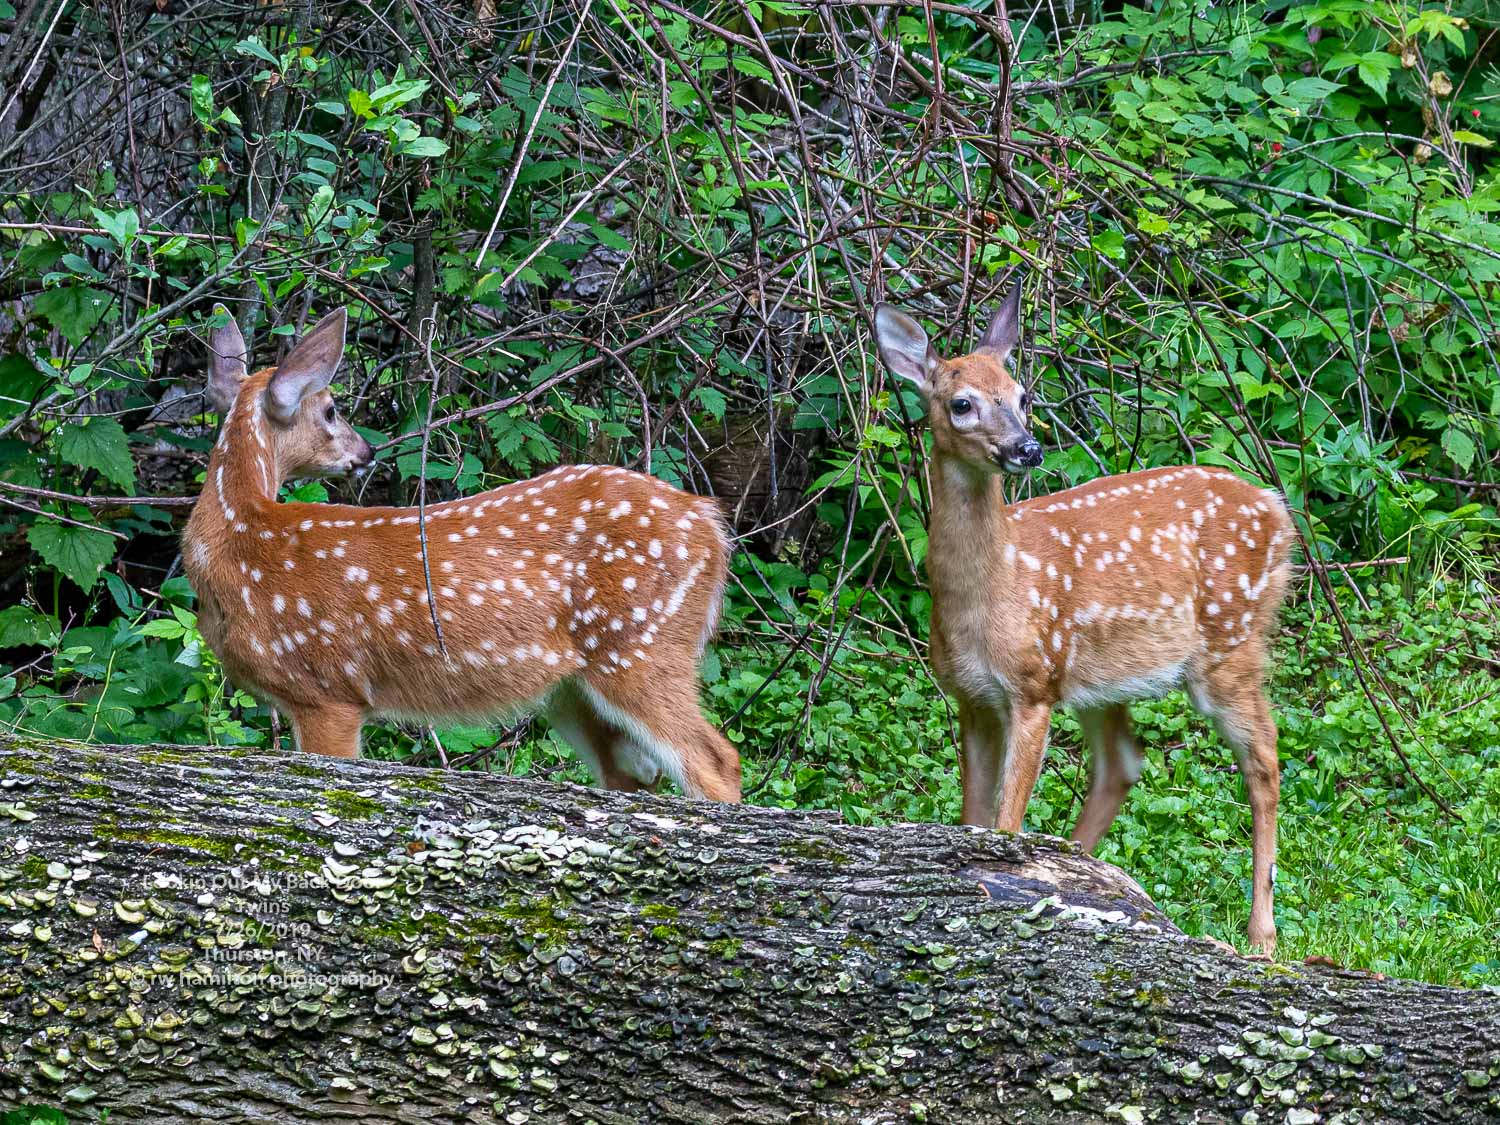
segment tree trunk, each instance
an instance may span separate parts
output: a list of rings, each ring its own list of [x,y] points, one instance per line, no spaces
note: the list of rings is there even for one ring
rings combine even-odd
[[[506,777],[238,751],[86,746],[0,739],[0,1110],[27,1103],[108,1107],[118,1122],[673,1122],[1489,1121],[1500,1115],[1500,997],[1325,968],[1252,962],[1177,933],[1127,877],[1055,840],[941,826],[851,828],[827,816],[622,795]]]

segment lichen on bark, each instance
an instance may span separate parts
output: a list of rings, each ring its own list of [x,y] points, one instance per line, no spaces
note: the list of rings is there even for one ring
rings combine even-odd
[[[1129,878],[1058,841],[941,826],[856,829],[827,816],[619,795],[517,779],[234,751],[96,747],[0,740],[0,1108],[28,1101],[110,1106],[112,1121],[245,1121],[601,1121],[1269,1121],[1483,1120],[1500,1112],[1500,997],[1305,966],[1253,963],[1177,934]]]

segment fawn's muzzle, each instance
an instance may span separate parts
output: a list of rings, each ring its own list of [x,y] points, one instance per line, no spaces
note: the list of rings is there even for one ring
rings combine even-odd
[[[1027,437],[1009,445],[1001,447],[994,456],[996,461],[1003,470],[1013,473],[1040,466],[1043,460],[1043,451],[1039,442],[1032,438]]]

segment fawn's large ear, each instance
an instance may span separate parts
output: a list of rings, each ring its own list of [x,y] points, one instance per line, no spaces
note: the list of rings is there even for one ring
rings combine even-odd
[[[233,317],[225,306],[217,304],[214,308],[215,319],[223,318],[226,323],[210,329],[207,340],[209,352],[208,377],[204,395],[210,407],[222,415],[227,414],[233,405],[247,371],[247,357],[244,339]]]
[[[998,356],[1002,362],[1007,360],[1018,342],[1023,277],[1017,270],[1015,282],[1010,292],[992,317],[975,350],[989,352]]]
[[[278,367],[265,392],[266,409],[272,418],[283,425],[290,424],[304,398],[328,388],[343,357],[347,313],[341,308],[323,318],[302,338]]]
[[[917,321],[888,304],[878,304],[875,310],[875,331],[878,350],[882,360],[892,373],[925,389],[939,363],[939,359],[923,329]]]

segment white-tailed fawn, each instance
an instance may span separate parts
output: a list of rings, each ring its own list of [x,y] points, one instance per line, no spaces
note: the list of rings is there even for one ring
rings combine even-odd
[[[1028,429],[1031,395],[1007,370],[1018,337],[1021,287],[1018,281],[970,355],[940,358],[919,323],[886,304],[875,309],[878,351],[890,372],[916,385],[927,405],[932,444],[928,570],[932,597],[930,653],[938,679],[959,705],[964,823],[1019,832],[1043,761],[1052,709],[1061,703],[1075,709],[1092,756],[1091,785],[1072,838],[1091,851],[1111,825],[1144,763],[1133,735],[1126,703],[1182,688],[1234,750],[1248,791],[1253,833],[1253,890],[1248,936],[1252,946],[1270,954],[1275,944],[1273,901],[1279,774],[1276,729],[1264,690],[1268,639],[1287,585],[1295,530],[1281,496],[1216,467],[1167,467],[1110,476],[1052,495],[1006,505],[999,476],[1040,466],[1043,451]]]
[[[233,321],[211,331],[208,400],[225,417],[201,494],[184,534],[184,566],[199,599],[199,628],[233,681],[289,716],[300,749],[356,758],[363,724],[369,719],[485,721],[536,705],[607,788],[632,790],[670,776],[688,795],[732,802],[740,798],[739,754],[700,712],[698,665],[720,613],[730,550],[716,504],[646,475],[614,467],[564,466],[527,481],[419,509],[277,502],[279,485],[289,478],[345,473],[371,463],[373,450],[340,414],[328,390],[344,350],[345,314],[339,310],[320,321],[277,366],[247,375],[244,339]]]

